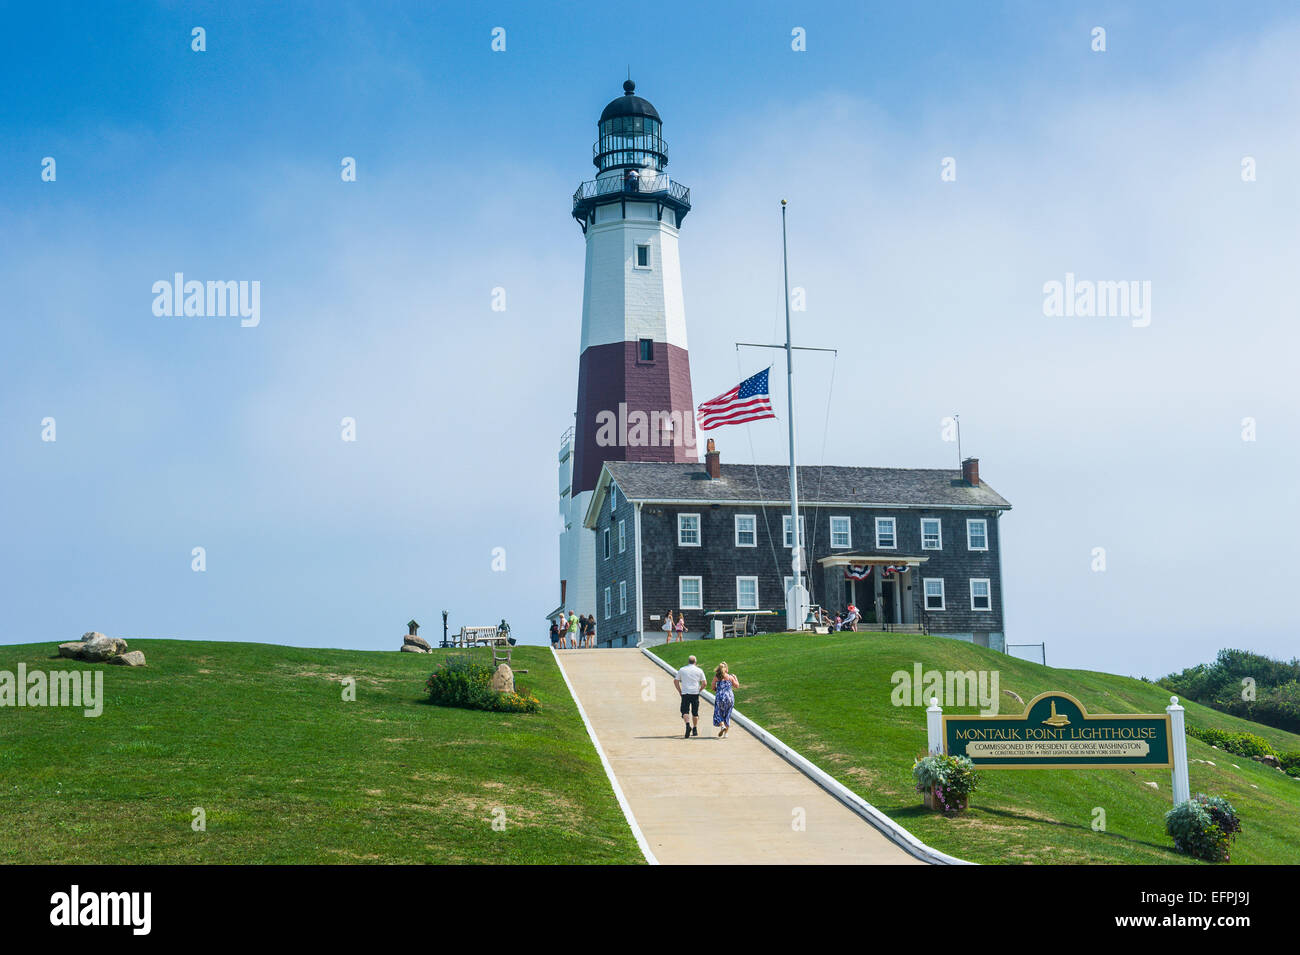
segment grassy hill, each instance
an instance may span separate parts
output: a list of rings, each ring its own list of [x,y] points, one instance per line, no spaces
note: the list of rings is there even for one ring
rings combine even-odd
[[[1001,690],[1012,690],[1026,701],[1046,690],[1066,690],[1093,713],[1164,712],[1170,692],[1139,680],[1097,672],[1049,668],[955,640],[914,635],[849,633],[819,636],[772,635],[715,642],[701,641],[654,648],[659,657],[678,667],[694,652],[707,673],[723,658],[741,681],[736,707],[934,847],[980,863],[1184,863],[1188,858],[1175,853],[1163,827],[1163,815],[1172,805],[1168,770],[1044,770],[984,771],[968,812],[951,820],[923,810],[909,774],[912,761],[926,746],[925,708],[891,704],[891,674],[920,662],[925,670],[998,670]],[[1191,791],[1226,796],[1239,812],[1245,826],[1232,851],[1232,863],[1300,863],[1300,782],[1262,765],[1188,739]],[[1300,736],[1256,724],[1188,702],[1187,722],[1204,727],[1255,732],[1283,750],[1300,750]],[[1003,693],[1000,712],[1022,713],[1021,705]],[[1105,810],[1106,832],[1092,830],[1096,807]],[[976,706],[946,708],[948,713],[975,713]]]
[[[144,670],[51,659],[53,644],[0,647],[0,670],[103,669],[106,703],[98,719],[66,708],[0,708],[0,863],[552,863],[556,862],[635,863],[643,861],[549,649],[517,648],[515,664],[531,671],[518,679],[542,699],[543,711],[535,715],[499,714],[434,707],[424,703],[424,683],[438,657],[403,653],[304,649],[254,644],[131,639],[130,646],[145,651],[149,665]],[[344,677],[356,678],[356,702],[342,701]],[[193,808],[205,809],[207,832],[192,831]],[[490,826],[497,807],[505,811],[503,832]]]

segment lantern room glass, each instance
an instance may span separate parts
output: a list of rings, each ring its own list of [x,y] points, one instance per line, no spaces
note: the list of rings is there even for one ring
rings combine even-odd
[[[651,168],[661,172],[667,164],[667,150],[661,134],[662,126],[661,121],[645,116],[618,116],[599,123],[599,139],[595,147],[597,167],[602,171],[618,167]]]

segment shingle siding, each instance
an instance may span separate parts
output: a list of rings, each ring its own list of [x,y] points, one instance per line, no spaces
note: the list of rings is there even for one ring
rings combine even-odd
[[[614,646],[635,645],[637,641],[636,613],[636,577],[635,505],[625,499],[621,491],[617,495],[617,503],[611,515],[608,495],[605,496],[595,532],[597,536],[596,559],[597,646]],[[627,588],[627,611],[619,614],[619,581],[625,581]],[[620,554],[618,547],[618,523],[625,520],[626,550]],[[603,531],[610,530],[610,558],[605,560],[602,541]],[[604,593],[607,586],[610,590],[611,615],[607,618],[604,611]],[[622,642],[627,636],[633,636],[627,643]]]

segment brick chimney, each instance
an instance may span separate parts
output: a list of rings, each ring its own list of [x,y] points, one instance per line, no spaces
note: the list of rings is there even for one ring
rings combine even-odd
[[[962,479],[972,486],[978,486],[980,482],[979,471],[979,459],[973,458],[966,458],[962,463]]]
[[[710,438],[707,443],[706,460],[706,470],[710,479],[715,480],[720,479],[720,454],[716,449],[714,439]]]

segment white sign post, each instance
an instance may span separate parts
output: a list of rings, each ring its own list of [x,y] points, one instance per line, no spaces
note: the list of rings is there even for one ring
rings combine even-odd
[[[1173,803],[1175,806],[1190,799],[1190,790],[1185,729],[1185,708],[1179,704],[1177,696],[1173,696],[1166,711],[1170,718],[1170,743],[1173,759],[1172,782]]]
[[[927,715],[928,753],[939,754],[943,753],[944,744],[942,728],[942,709],[939,705],[937,697],[932,697],[930,704],[926,711]]]

